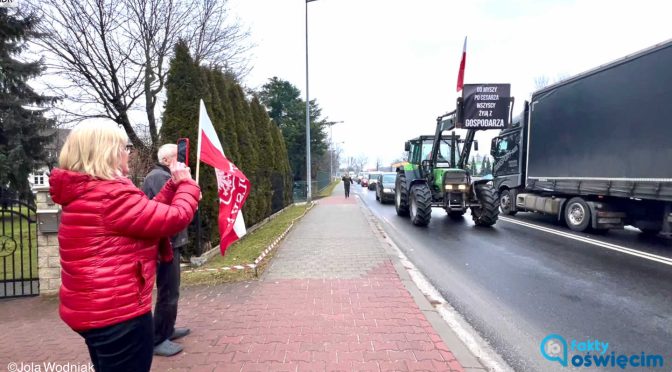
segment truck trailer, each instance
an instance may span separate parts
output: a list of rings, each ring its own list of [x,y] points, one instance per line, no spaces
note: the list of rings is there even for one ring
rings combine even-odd
[[[672,40],[665,42],[533,92],[530,102],[525,102],[523,112],[514,119],[510,128],[503,130],[491,143],[491,154],[494,159],[493,175],[502,213],[512,215],[519,211],[530,211],[553,215],[574,231],[621,229],[627,224],[636,227],[645,233],[670,235],[672,222]]]

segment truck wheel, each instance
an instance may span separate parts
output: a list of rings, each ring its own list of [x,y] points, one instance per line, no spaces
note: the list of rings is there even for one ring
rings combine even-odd
[[[409,216],[408,195],[408,187],[406,182],[406,178],[405,173],[401,172],[397,174],[395,185],[395,206],[396,212],[398,216]]]
[[[567,202],[564,213],[565,222],[572,231],[583,232],[589,228],[591,220],[591,213],[588,205],[581,197],[574,197]]]
[[[499,206],[502,213],[508,215],[514,216],[518,212],[514,209],[512,197],[510,190],[505,189],[500,192],[499,202]]]
[[[429,224],[431,217],[431,208],[432,194],[427,184],[416,184],[411,189],[410,210],[409,210],[412,223],[417,226],[426,226]]]
[[[471,207],[473,221],[478,226],[491,226],[495,224],[498,218],[499,212],[499,204],[497,199],[495,189],[491,186],[486,184],[476,185],[476,193],[481,207]]]
[[[449,210],[448,215],[451,219],[461,219],[466,212],[467,211],[450,211]]]

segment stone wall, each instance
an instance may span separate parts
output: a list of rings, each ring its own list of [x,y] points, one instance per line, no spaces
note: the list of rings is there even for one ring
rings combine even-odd
[[[41,187],[34,187],[37,192],[36,199],[38,226],[37,232],[38,250],[38,265],[41,295],[52,295],[57,294],[61,284],[61,270],[59,250],[59,246],[57,235],[58,225],[60,221],[60,206],[56,205],[50,198],[48,185]]]

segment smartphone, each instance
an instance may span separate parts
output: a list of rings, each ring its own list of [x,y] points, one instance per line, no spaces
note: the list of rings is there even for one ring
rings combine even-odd
[[[189,139],[187,138],[181,138],[177,140],[177,161],[183,163],[188,166],[189,152]]]

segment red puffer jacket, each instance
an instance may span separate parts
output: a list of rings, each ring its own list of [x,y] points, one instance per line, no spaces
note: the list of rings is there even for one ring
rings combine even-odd
[[[151,297],[156,273],[157,251],[159,238],[169,237],[184,229],[191,221],[197,206],[200,190],[197,184],[190,180],[176,185],[170,180],[152,201],[126,178],[114,180],[99,180],[85,174],[54,168],[49,178],[50,192],[53,200],[62,206],[61,222],[58,234],[62,272],[62,284],[60,290],[60,316],[74,331],[83,331],[113,325],[150,312],[152,301]]]

